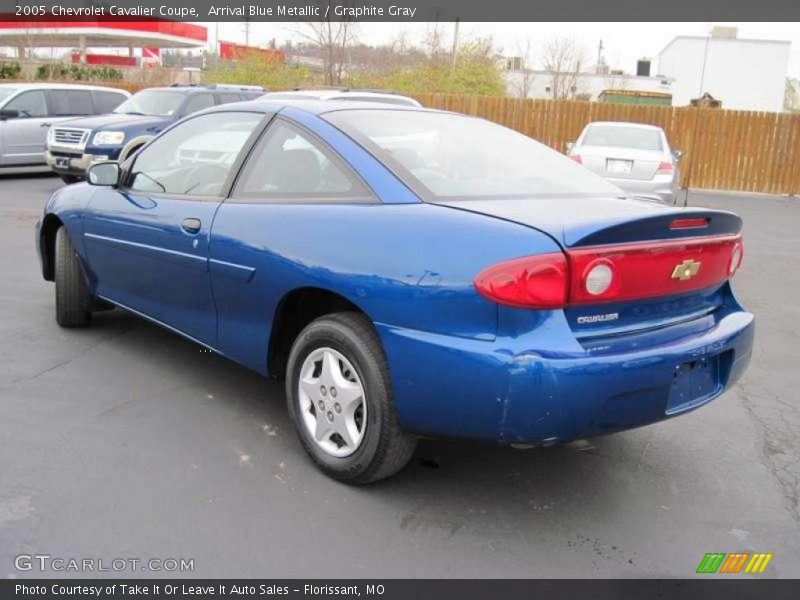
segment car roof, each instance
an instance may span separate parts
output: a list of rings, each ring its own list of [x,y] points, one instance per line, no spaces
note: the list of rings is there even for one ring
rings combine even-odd
[[[206,87],[198,86],[183,86],[178,85],[174,86],[166,86],[150,87],[144,88],[138,91],[166,91],[186,94],[190,94],[202,92],[211,92],[218,91]]]
[[[81,84],[54,83],[46,82],[21,82],[19,83],[0,83],[0,87],[6,88],[25,89],[57,89],[90,90],[110,91],[119,92],[129,96],[131,94],[126,90],[109,86],[101,86]]]
[[[265,112],[277,112],[284,108],[289,107],[297,108],[306,112],[317,115],[340,111],[361,109],[427,112],[446,112],[417,106],[397,104],[389,104],[382,102],[343,100],[327,100],[300,98],[271,98],[270,93],[251,100],[231,103],[207,109],[203,112],[229,111],[233,108],[240,107],[246,107],[251,110],[259,110]]]
[[[587,127],[592,126],[621,126],[639,129],[648,130],[655,130],[662,131],[662,128],[654,125],[630,122],[597,121],[588,124]]]
[[[176,92],[187,94],[215,92],[218,93],[234,93],[257,94],[264,94],[264,90],[248,89],[242,89],[234,86],[228,87],[211,87],[203,85],[182,85],[179,84],[170,86],[148,87],[138,91],[148,91],[152,90]]]
[[[420,106],[416,100],[408,96],[393,93],[368,90],[348,89],[304,89],[297,90],[270,92],[268,96],[280,97],[284,98],[291,97],[326,100],[345,99],[353,97],[378,100],[388,100],[392,102],[380,102],[383,104],[392,104],[414,106]],[[354,100],[348,100],[350,103]]]

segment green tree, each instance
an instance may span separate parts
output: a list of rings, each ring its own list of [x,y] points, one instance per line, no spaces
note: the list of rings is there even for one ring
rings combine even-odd
[[[460,46],[454,64],[450,53],[439,51],[427,56],[415,64],[393,67],[383,72],[367,74],[354,72],[349,77],[349,84],[354,87],[382,88],[409,94],[432,93],[443,93],[493,95],[502,95],[505,91],[503,72],[494,52],[489,39],[466,42]]]
[[[213,68],[203,72],[203,83],[237,84],[246,85],[260,85],[271,90],[290,89],[290,88],[306,86],[313,83],[313,76],[307,68],[297,65],[286,65],[280,62],[266,59],[260,54],[256,52],[251,52],[231,62],[221,62]]]

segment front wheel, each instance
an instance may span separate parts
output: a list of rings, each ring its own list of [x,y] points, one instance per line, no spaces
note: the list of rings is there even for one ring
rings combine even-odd
[[[62,225],[56,233],[55,246],[55,267],[54,272],[56,321],[63,327],[82,327],[89,324],[91,316],[91,304],[92,300],[83,271],[82,266],[66,229]]]
[[[294,342],[287,365],[286,392],[289,412],[304,448],[321,470],[333,478],[350,483],[369,483],[391,476],[403,468],[410,459],[416,446],[416,438],[402,431],[394,405],[387,362],[379,339],[368,319],[358,312],[344,312],[321,317],[306,327]]]

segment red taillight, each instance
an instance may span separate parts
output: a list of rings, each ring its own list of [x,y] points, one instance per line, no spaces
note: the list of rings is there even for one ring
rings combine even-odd
[[[569,157],[571,159],[577,163],[582,165],[582,157],[578,154],[570,154]]]
[[[486,298],[503,305],[526,308],[554,309],[572,305],[625,301],[672,295],[703,289],[720,284],[734,275],[742,262],[743,250],[740,235],[641,243],[571,249],[566,254],[556,253],[514,259],[487,268],[476,277],[474,284],[478,292]]]
[[[660,163],[656,172],[664,174],[667,173],[671,174],[674,168],[673,163],[665,161]]]
[[[672,220],[670,223],[670,230],[704,228],[708,226],[709,222],[709,218],[678,218]]]
[[[625,301],[678,294],[701,289],[721,283],[731,276],[737,248],[741,248],[739,235],[714,238],[701,238],[690,240],[629,244],[611,247],[595,247],[568,251],[571,274],[569,304],[583,304]],[[613,283],[603,293],[591,293],[587,286],[586,274],[600,260],[612,266],[614,277]]]
[[[475,287],[480,294],[489,299],[500,304],[517,307],[546,309],[563,308],[567,300],[568,271],[567,258],[561,252],[514,259],[491,266],[479,273],[474,282]]]

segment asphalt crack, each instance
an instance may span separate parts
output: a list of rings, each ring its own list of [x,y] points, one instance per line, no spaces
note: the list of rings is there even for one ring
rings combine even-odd
[[[761,461],[777,481],[794,520],[800,523],[800,457],[800,448],[794,448],[797,444],[796,429],[792,423],[800,418],[800,411],[794,406],[782,400],[775,394],[766,389],[761,390],[761,394],[755,395],[751,392],[747,383],[740,381],[739,386],[743,406],[759,429],[761,448]],[[762,405],[764,394],[771,403],[767,406]],[[766,411],[772,411],[776,413],[773,418],[767,418]]]
[[[39,371],[31,375],[16,378],[11,380],[10,385],[16,385],[20,383],[33,381],[40,377],[67,365],[80,358],[84,357],[98,347],[107,343],[113,341],[134,330],[137,326],[133,326],[115,334],[107,336],[84,348],[74,355],[67,359]]]

